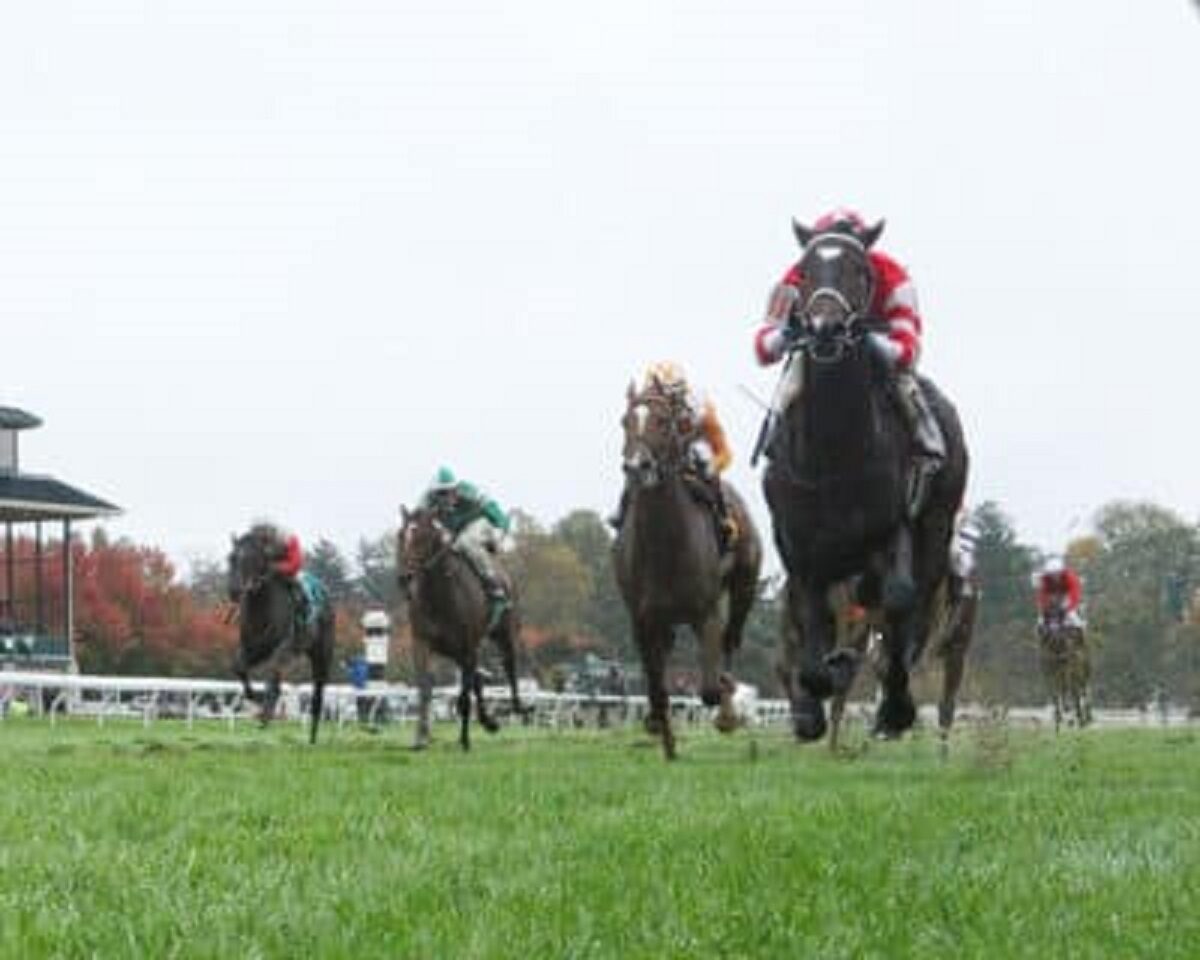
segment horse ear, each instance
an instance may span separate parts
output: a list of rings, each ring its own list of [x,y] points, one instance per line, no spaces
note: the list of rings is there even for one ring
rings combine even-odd
[[[237,542],[237,537],[236,533],[230,532],[230,539],[231,545],[236,546]]]
[[[627,389],[627,403],[632,406],[637,396],[637,390],[635,380],[631,377]]]
[[[881,219],[872,226],[863,231],[861,235],[861,239],[865,248],[869,249],[877,242],[884,230],[886,223],[886,219]]]
[[[815,235],[815,231],[793,218],[792,223],[793,232],[801,248],[805,248]]]
[[[402,525],[407,525],[409,518],[409,513],[407,508],[404,504],[400,504],[399,511]]]

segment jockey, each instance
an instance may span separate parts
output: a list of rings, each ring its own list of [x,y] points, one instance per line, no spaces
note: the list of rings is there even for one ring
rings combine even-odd
[[[915,286],[903,266],[883,251],[870,248],[867,252],[874,287],[869,294],[867,319],[884,322],[887,330],[867,334],[869,346],[892,374],[890,381],[914,446],[914,467],[909,495],[909,513],[914,517],[921,509],[928,484],[946,457],[945,441],[937,420],[918,381],[915,368],[920,354],[922,327]],[[754,335],[754,350],[760,365],[773,365],[787,353],[797,334],[791,326],[803,282],[799,261],[789,268],[770,295],[765,317]],[[818,236],[831,233],[850,238],[868,248],[882,228],[882,223],[871,229],[857,212],[838,208],[817,218],[811,232]],[[794,400],[802,389],[798,383],[783,403],[780,410]],[[797,236],[806,247],[811,237],[797,225]]]
[[[722,552],[736,539],[737,525],[727,508],[720,476],[732,464],[732,451],[714,404],[709,398],[698,396],[691,387],[681,366],[671,361],[659,361],[650,365],[643,374],[642,391],[660,391],[663,395],[681,397],[686,411],[686,420],[682,427],[691,437],[688,453],[692,472],[704,482],[716,511]],[[624,487],[617,511],[608,521],[618,531],[623,523],[628,503],[628,487]]]
[[[1039,632],[1045,632],[1049,621],[1053,616],[1061,617],[1063,625],[1070,628],[1084,629],[1085,623],[1079,612],[1082,596],[1082,583],[1077,573],[1069,567],[1058,557],[1051,557],[1036,577],[1036,604],[1039,616],[1038,623]]]
[[[422,506],[432,511],[453,537],[452,545],[467,561],[482,583],[489,602],[488,632],[495,628],[511,603],[504,579],[497,568],[495,557],[504,534],[510,529],[510,519],[496,501],[468,482],[458,480],[450,469],[443,466],[437,472],[422,501]]]
[[[299,648],[306,633],[305,629],[309,619],[309,602],[307,593],[299,582],[299,576],[303,566],[304,556],[300,540],[295,533],[286,531],[275,525],[270,525],[272,547],[270,552],[272,570],[285,582],[292,596],[295,610],[293,638],[293,645]]]

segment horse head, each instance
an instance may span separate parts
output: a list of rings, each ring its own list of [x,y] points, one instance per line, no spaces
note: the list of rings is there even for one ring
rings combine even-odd
[[[803,250],[799,264],[800,286],[789,323],[798,343],[818,363],[836,362],[871,328],[870,312],[877,280],[869,254],[870,248],[883,230],[883,222],[861,232],[837,228],[817,233],[794,221],[794,230]]]
[[[277,548],[277,533],[270,524],[257,524],[241,536],[231,535],[231,550],[228,558],[227,581],[228,596],[231,602],[239,603],[243,597],[254,593],[261,589],[271,574],[271,563]]]
[[[655,379],[640,392],[632,382],[627,390],[627,406],[621,422],[624,438],[622,457],[624,471],[631,485],[644,488],[657,486],[666,476],[678,474],[685,464],[688,449],[697,427],[692,418],[686,395],[682,391],[669,389]]]
[[[434,566],[445,554],[452,542],[449,532],[432,511],[424,507],[418,507],[410,511],[401,506],[401,524],[397,536],[397,571],[403,589],[421,572]]]

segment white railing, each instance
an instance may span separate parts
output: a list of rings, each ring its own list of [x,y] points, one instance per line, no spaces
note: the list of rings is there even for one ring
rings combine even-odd
[[[114,717],[137,718],[147,725],[158,719],[183,719],[189,727],[199,720],[217,720],[230,725],[257,717],[257,707],[247,701],[238,682],[200,679],[74,675],[50,672],[0,671],[0,720],[15,700],[26,702],[33,713],[47,717],[52,724],[62,715],[94,717],[99,725]],[[530,687],[521,689],[522,702],[531,711],[524,722],[551,730],[642,724],[649,710],[647,697],[549,692]],[[326,718],[340,725],[350,722],[412,722],[416,717],[418,690],[403,684],[379,684],[363,690],[340,684],[325,688]],[[1190,722],[1186,709],[1170,708],[1094,710],[1095,724],[1105,727],[1174,726]],[[1001,711],[968,704],[958,708],[958,724],[1001,721],[1014,726],[1045,726],[1053,723],[1051,708],[1016,707]],[[735,699],[735,709],[749,726],[786,728],[790,722],[790,704],[784,700],[750,698]],[[311,687],[304,683],[284,686],[278,711],[284,718],[304,721]],[[713,715],[696,697],[671,697],[673,722],[681,724],[707,724]],[[438,687],[433,691],[432,712],[435,719],[450,720],[456,715],[457,687]],[[501,718],[509,712],[508,689],[501,687],[487,687],[484,696]],[[866,703],[849,704],[846,716],[853,721],[868,720],[873,707]],[[936,707],[925,705],[920,712],[922,723],[936,728]]]

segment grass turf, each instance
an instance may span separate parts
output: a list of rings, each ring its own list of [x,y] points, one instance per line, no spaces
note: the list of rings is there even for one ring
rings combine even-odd
[[[299,727],[221,729],[66,722],[54,728],[31,718],[0,723],[0,956],[204,957],[897,957],[1112,956],[1197,957],[1200,945],[1200,734],[1191,730],[1034,734],[989,727],[957,734],[946,762],[931,738],[868,746],[836,759],[823,747],[797,747],[781,734],[685,735],[674,766],[632,731],[559,734],[506,730],[494,739],[477,734],[471,755],[459,754],[449,727],[426,755],[407,751],[409,727],[374,736],[353,729],[333,730],[315,750],[305,744]]]

